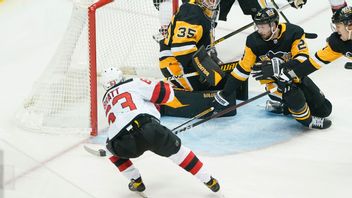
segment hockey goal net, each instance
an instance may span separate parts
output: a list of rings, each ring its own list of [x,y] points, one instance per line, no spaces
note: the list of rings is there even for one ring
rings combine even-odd
[[[114,66],[120,68],[125,74],[148,77],[162,77],[158,66],[159,46],[157,42],[153,40],[152,36],[158,33],[161,23],[165,23],[165,19],[170,19],[172,15],[178,8],[178,0],[101,0],[94,2],[87,0],[74,1],[72,15],[67,30],[54,56],[40,77],[35,83],[31,93],[17,114],[17,118],[23,127],[36,131],[46,133],[69,134],[87,134],[96,135],[98,130],[98,123],[100,124],[99,128],[103,128],[106,122],[100,102],[103,92],[99,85],[99,72],[107,67]]]

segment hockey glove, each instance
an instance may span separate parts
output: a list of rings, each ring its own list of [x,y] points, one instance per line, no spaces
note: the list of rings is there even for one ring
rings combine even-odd
[[[253,66],[252,71],[253,77],[257,80],[273,79],[271,78],[274,77],[278,80],[283,81],[290,82],[296,76],[294,72],[286,67],[286,63],[283,63],[282,59],[276,58],[274,58],[270,60],[272,61],[265,61],[257,63]]]
[[[277,91],[283,94],[291,90],[292,82],[280,81],[278,81],[276,82],[277,86]]]
[[[299,9],[303,7],[303,5],[305,5],[307,1],[308,0],[297,0],[291,1],[293,0],[288,0],[288,2],[293,1],[290,3],[291,7],[293,7],[297,9]]]

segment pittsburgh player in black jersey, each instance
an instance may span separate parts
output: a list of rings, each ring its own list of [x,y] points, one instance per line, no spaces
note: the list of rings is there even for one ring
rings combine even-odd
[[[331,34],[327,40],[326,46],[315,53],[315,57],[317,62],[323,65],[328,64],[333,61],[343,56],[348,57],[346,58],[352,59],[352,7],[348,6],[340,9],[335,12],[332,17],[332,22],[335,27],[335,32]]]
[[[201,46],[209,47],[214,37],[212,35],[212,18],[214,13],[213,11],[218,6],[219,0],[189,0],[188,2],[184,2],[180,7],[177,13],[173,16],[169,26],[167,35],[165,39],[161,40],[160,45],[160,69],[165,77],[176,76],[196,72],[195,67],[192,62],[192,57],[198,50]],[[209,88],[199,76],[192,76],[194,77],[180,78],[172,82],[177,87],[190,91],[208,90]]]
[[[266,85],[266,90],[276,90],[269,95],[271,99],[281,102],[288,107],[289,111],[295,119],[303,125],[310,128],[324,129],[330,127],[331,121],[325,118],[331,114],[332,105],[325,97],[311,79],[306,76],[320,67],[309,55],[308,48],[306,44],[304,30],[300,27],[296,25],[283,23],[279,24],[279,16],[277,11],[272,8],[266,8],[257,12],[254,19],[256,25],[257,31],[251,34],[247,38],[244,54],[238,65],[232,72],[225,85],[224,89],[216,93],[214,104],[216,111],[220,110],[231,104],[230,100],[233,96],[238,86],[248,78],[251,72],[253,72],[255,79]]]

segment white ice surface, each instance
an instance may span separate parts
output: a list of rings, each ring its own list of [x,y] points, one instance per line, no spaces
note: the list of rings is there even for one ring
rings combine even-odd
[[[216,178],[220,181],[223,193],[229,198],[235,197],[248,198],[258,197],[265,198],[313,198],[352,197],[352,133],[350,122],[352,95],[352,71],[343,68],[346,59],[342,58],[313,74],[312,77],[333,103],[333,112],[330,117],[333,122],[332,128],[322,131],[307,131],[289,117],[271,116],[261,109],[266,99],[261,99],[239,109],[237,117],[214,120],[180,135],[185,145],[193,149]],[[72,10],[72,2],[67,0],[6,0],[0,4],[0,86],[1,90],[0,115],[0,148],[4,154],[4,198],[88,197],[111,198],[137,197],[127,189],[128,182],[106,158],[97,158],[86,153],[82,148],[82,142],[86,141],[89,136],[72,136],[46,135],[29,132],[17,127],[14,117],[15,112],[28,94],[33,83],[39,76],[54,53],[65,31]],[[140,170],[147,186],[147,193],[152,197],[168,198],[185,197],[216,197],[196,179],[166,159],[147,152],[140,158],[133,161]],[[331,33],[329,22],[331,15],[328,0],[310,0],[303,10],[286,9],[285,13],[292,22],[301,25],[308,32],[319,33],[318,39],[308,41],[312,54],[325,45],[324,39]],[[241,57],[246,36],[252,30],[247,30],[219,44],[218,49],[220,57],[226,62]],[[237,4],[231,12],[227,22],[219,22],[218,36],[224,35],[250,22],[250,17],[243,16]],[[263,88],[256,82],[250,79],[250,96],[262,93]],[[172,128],[186,120],[165,118],[163,122]],[[99,137],[94,139],[95,143],[103,143],[103,138]],[[98,148],[102,145],[91,145]]]

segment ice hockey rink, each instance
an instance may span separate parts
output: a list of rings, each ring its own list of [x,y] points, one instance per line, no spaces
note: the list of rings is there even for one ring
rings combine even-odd
[[[289,117],[277,116],[266,113],[263,107],[267,98],[263,98],[238,109],[238,115],[232,118],[222,118],[210,121],[179,135],[184,144],[195,151],[215,178],[219,180],[223,195],[228,198],[311,198],[352,197],[352,132],[351,128],[352,96],[352,70],[347,70],[343,67],[347,59],[342,58],[310,75],[333,104],[333,111],[330,117],[333,123],[332,127],[326,130],[306,130]],[[128,182],[108,159],[91,156],[81,147],[89,141],[89,145],[95,148],[101,148],[104,144],[104,134],[90,140],[90,136],[38,134],[24,130],[16,124],[15,113],[30,91],[32,86],[52,57],[66,29],[72,9],[72,0],[0,0],[0,85],[1,89],[0,118],[0,198],[59,198],[63,197],[86,198],[116,198],[139,197],[127,189]],[[133,161],[140,171],[145,182],[147,196],[154,198],[175,198],[180,196],[190,198],[204,197],[208,198],[220,196],[212,193],[194,177],[166,159],[147,152],[141,157]],[[325,45],[325,38],[331,34],[330,24],[331,12],[328,0],[308,0],[308,4],[301,10],[288,9],[284,11],[291,23],[299,24],[308,32],[319,33],[319,38],[308,41],[311,54]],[[246,37],[254,29],[249,29],[221,43],[217,47],[220,58],[226,61],[235,60],[241,57]],[[222,36],[250,22],[250,18],[243,15],[237,4],[231,12],[227,22],[219,22],[217,37]],[[262,93],[265,89],[250,78],[250,97]],[[172,128],[186,120],[166,117],[161,121]]]

